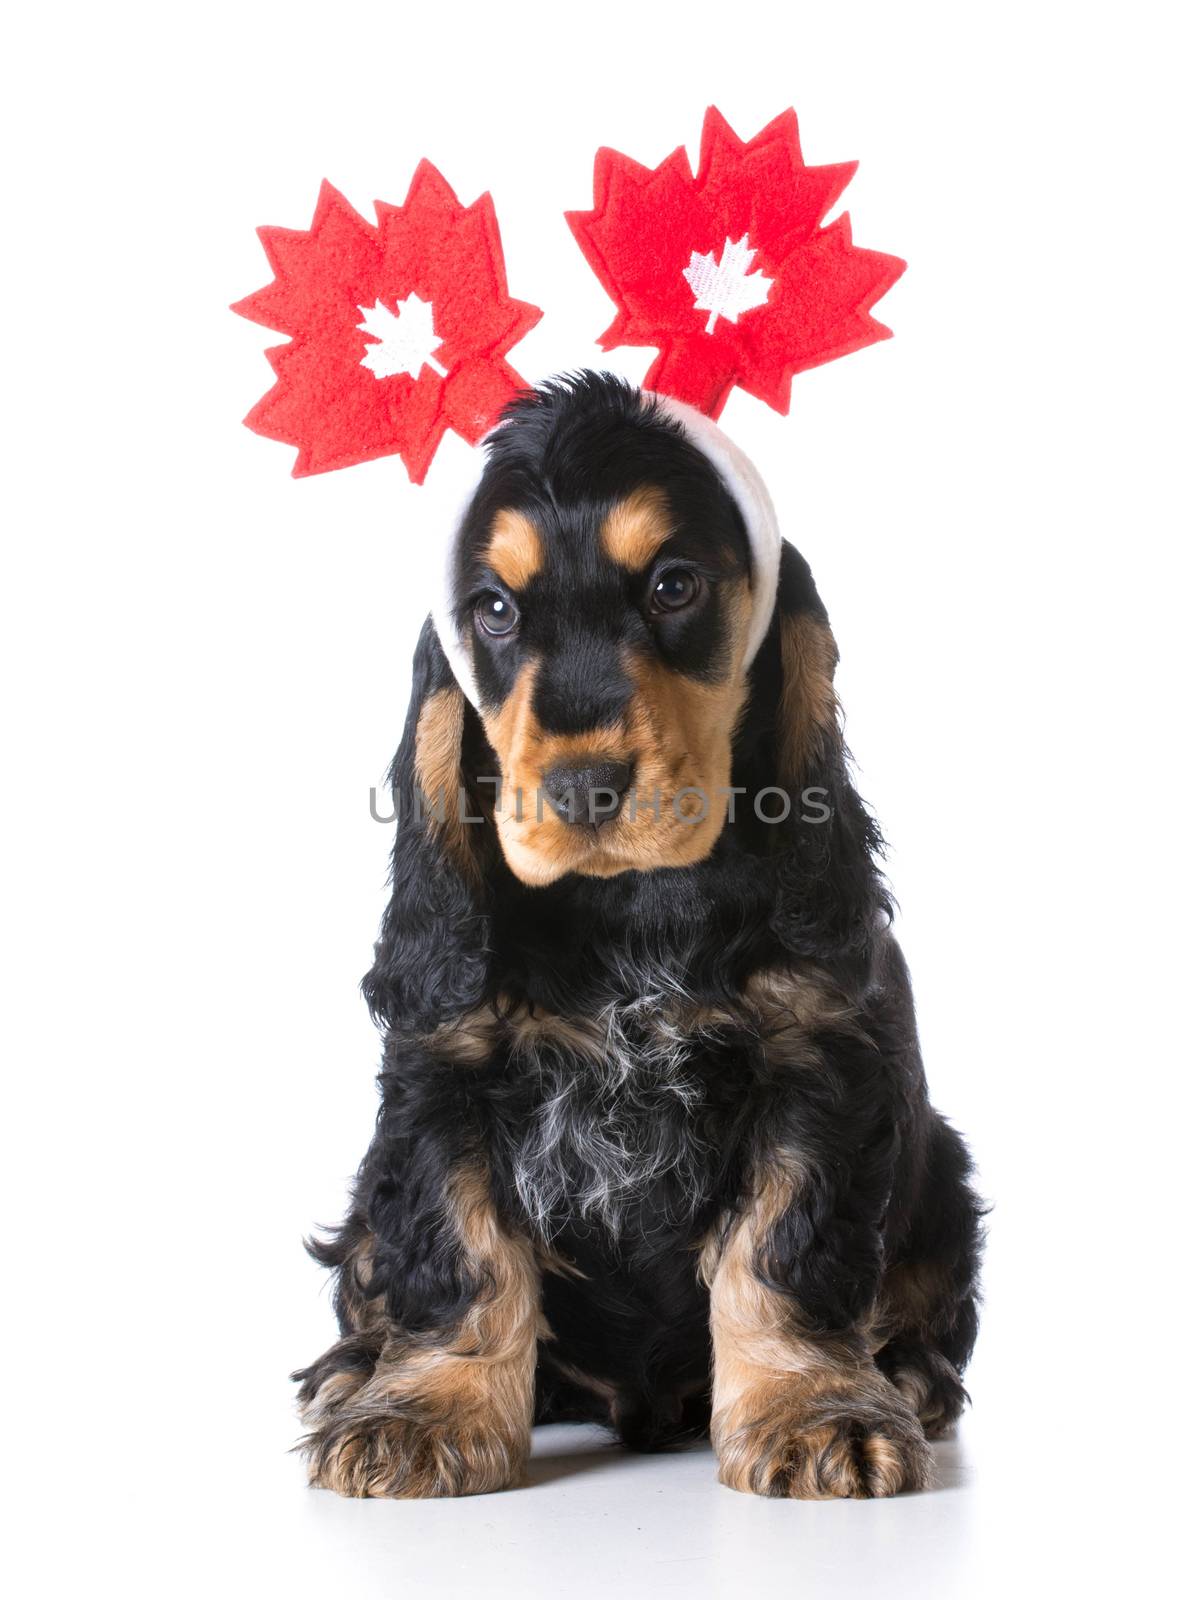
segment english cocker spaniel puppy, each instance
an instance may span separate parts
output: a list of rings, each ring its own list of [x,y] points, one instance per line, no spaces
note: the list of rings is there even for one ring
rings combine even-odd
[[[411,708],[392,772],[397,818],[390,901],[364,991],[385,1035],[379,1118],[345,1223],[312,1253],[335,1272],[341,1338],[299,1377],[312,1482],[352,1496],[447,1496],[499,1490],[522,1478],[535,1421],[597,1419],[633,1449],[656,1449],[710,1431],[723,1484],[768,1496],[886,1496],[928,1481],[928,1439],[949,1428],[967,1398],[960,1379],[975,1339],[980,1218],[963,1141],[928,1103],[909,984],[875,857],[881,839],[851,782],[832,685],[837,649],[806,561],[779,537],[767,494],[751,465],[706,418],[604,375],[580,374],[525,395],[490,438],[482,477],[451,543],[445,590],[416,647]]]

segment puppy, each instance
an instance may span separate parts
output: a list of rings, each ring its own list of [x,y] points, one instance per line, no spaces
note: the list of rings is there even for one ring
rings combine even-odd
[[[928,1481],[928,1440],[950,1427],[967,1399],[960,1380],[976,1334],[980,1216],[963,1141],[928,1104],[906,968],[892,934],[874,824],[851,784],[833,687],[836,646],[806,562],[778,538],[764,487],[714,424],[605,375],[580,374],[523,396],[490,439],[482,478],[451,545],[446,590],[416,647],[410,712],[391,776],[398,815],[390,900],[364,993],[385,1034],[379,1119],[344,1225],[311,1252],[335,1272],[340,1339],[299,1378],[311,1482],[354,1496],[448,1496],[500,1490],[522,1479],[535,1420],[598,1419],[634,1449],[657,1449],[710,1431],[723,1484],[772,1497],[886,1496]]]

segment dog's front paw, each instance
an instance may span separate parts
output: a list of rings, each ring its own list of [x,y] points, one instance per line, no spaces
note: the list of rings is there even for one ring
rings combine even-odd
[[[482,1421],[470,1419],[432,1420],[410,1413],[347,1406],[309,1436],[303,1446],[308,1457],[310,1483],[350,1497],[419,1498],[448,1497],[494,1492],[514,1485],[523,1479],[530,1440],[514,1439]]]
[[[926,1486],[930,1473],[930,1455],[922,1427],[902,1397],[888,1384],[877,1392],[869,1386],[807,1396],[793,1379],[790,1391],[775,1396],[771,1390],[759,1410],[739,1401],[730,1420],[714,1426],[720,1463],[719,1481],[734,1489],[766,1496],[807,1499],[883,1497]]]

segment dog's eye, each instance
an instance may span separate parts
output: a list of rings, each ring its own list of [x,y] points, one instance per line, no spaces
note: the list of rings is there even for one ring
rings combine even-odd
[[[676,568],[664,573],[656,582],[651,595],[651,610],[656,613],[670,613],[683,609],[692,603],[700,591],[700,581],[697,575],[689,570]]]
[[[487,634],[497,637],[505,636],[513,631],[519,620],[519,613],[513,602],[495,591],[484,594],[475,606],[476,621]]]

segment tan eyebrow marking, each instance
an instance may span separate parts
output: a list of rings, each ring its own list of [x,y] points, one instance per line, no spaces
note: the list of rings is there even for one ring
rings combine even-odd
[[[517,510],[502,509],[494,516],[489,542],[483,557],[499,578],[513,590],[523,589],[543,567],[544,555],[541,537],[537,528],[527,515]]]
[[[660,488],[648,486],[636,490],[609,512],[601,528],[601,542],[606,554],[617,563],[635,572],[645,569],[675,529],[666,497]]]

